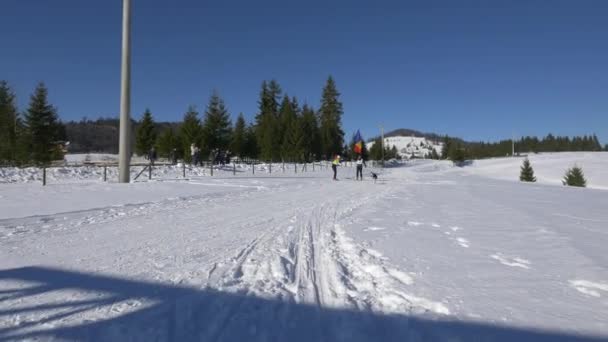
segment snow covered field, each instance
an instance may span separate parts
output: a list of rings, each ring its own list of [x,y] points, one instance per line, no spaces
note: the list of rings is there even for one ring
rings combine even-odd
[[[534,169],[538,183],[561,185],[566,170],[576,164],[583,169],[589,187],[601,189],[608,189],[608,152],[562,152],[558,153],[552,153],[530,154],[528,157]],[[515,158],[497,158],[481,160],[476,160],[472,166],[464,169],[473,174],[499,179],[512,180],[519,180],[520,167],[523,161],[524,157],[517,157]]]
[[[331,181],[328,169],[305,173],[241,174],[192,175],[186,180],[167,175],[162,181],[140,182],[124,185],[94,181],[60,182],[43,187],[35,183],[0,184],[0,340],[167,341],[608,341],[608,190],[582,189],[551,185],[575,159],[583,166],[591,186],[608,186],[607,154],[562,154],[530,157],[540,183],[527,185],[516,181],[521,160],[487,160],[466,168],[452,168],[446,162],[420,161],[405,167],[386,169],[378,181],[355,182],[353,168],[341,168],[338,182]]]

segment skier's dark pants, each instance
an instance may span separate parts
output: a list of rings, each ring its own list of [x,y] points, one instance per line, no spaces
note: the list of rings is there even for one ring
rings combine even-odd
[[[337,167],[336,165],[332,165],[333,175],[334,173],[333,178],[335,180],[337,176]]]
[[[357,165],[356,172],[356,179],[359,179],[360,176],[361,180],[363,179],[363,172],[362,174],[363,169],[363,165]]]

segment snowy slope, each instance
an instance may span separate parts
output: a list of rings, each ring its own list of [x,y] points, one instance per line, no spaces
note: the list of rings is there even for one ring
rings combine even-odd
[[[575,165],[582,167],[584,173],[589,187],[601,189],[608,189],[608,152],[563,152],[561,153],[553,153],[531,154],[528,157],[534,170],[538,182],[545,184],[562,185],[562,180],[567,169]],[[499,179],[519,181],[520,168],[524,158],[521,157],[517,158],[497,158],[482,160],[475,160],[472,166],[461,169],[470,174]]]
[[[339,168],[340,181],[331,181],[329,170],[294,174],[200,175],[183,180],[171,179],[125,185],[96,182],[53,184],[46,187],[30,183],[0,184],[0,340],[159,341],[608,341],[608,258],[604,250],[608,240],[608,191],[506,181],[452,167],[446,162],[422,161],[380,172],[380,182],[355,182],[353,168]]]
[[[390,149],[394,146],[396,147],[400,155],[405,158],[411,158],[412,154],[417,158],[423,158],[434,149],[439,154],[441,154],[442,146],[442,142],[432,141],[422,137],[414,137],[396,136],[394,137],[388,137],[384,138],[385,147]],[[368,150],[376,142],[372,141],[367,143]]]

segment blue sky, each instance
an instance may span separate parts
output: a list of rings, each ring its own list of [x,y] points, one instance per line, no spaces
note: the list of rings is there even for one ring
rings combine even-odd
[[[148,106],[158,120],[179,121],[189,104],[194,104],[202,111],[213,89],[219,90],[234,117],[242,111],[249,120],[255,115],[260,84],[265,79],[277,79],[286,92],[318,108],[321,89],[328,75],[335,77],[344,107],[343,123],[348,137],[359,127],[366,138],[377,134],[380,123],[388,130],[401,127],[452,135],[471,140],[495,140],[516,135],[544,135],[548,133],[567,135],[596,133],[603,144],[608,141],[608,0],[441,1],[333,1],[329,0],[284,1],[133,0],[133,72],[132,115],[138,119]],[[8,80],[19,96],[19,104],[23,109],[37,81],[44,81],[50,89],[50,98],[64,120],[116,116],[119,111],[121,0],[2,0],[0,15],[0,79]]]

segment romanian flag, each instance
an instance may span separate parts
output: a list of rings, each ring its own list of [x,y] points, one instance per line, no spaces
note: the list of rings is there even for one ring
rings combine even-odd
[[[359,130],[357,130],[357,132],[354,138],[354,142],[355,142],[353,149],[355,153],[360,154],[362,153],[363,140],[362,138]]]

